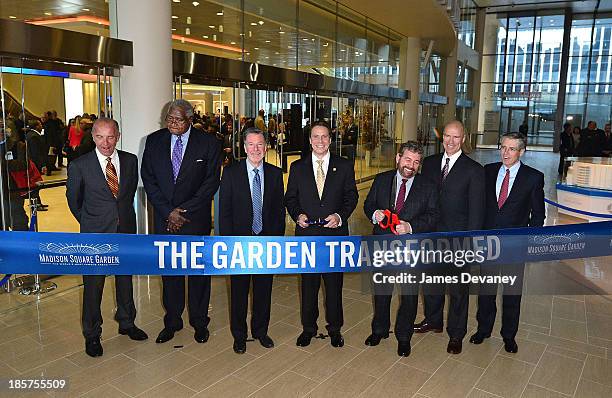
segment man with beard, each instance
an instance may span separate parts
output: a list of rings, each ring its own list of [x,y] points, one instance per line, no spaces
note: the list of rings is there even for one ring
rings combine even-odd
[[[397,169],[381,173],[376,176],[364,203],[364,212],[374,225],[373,232],[376,235],[390,234],[389,230],[381,228],[378,224],[385,219],[384,210],[389,209],[399,216],[400,222],[396,229],[398,234],[434,232],[438,216],[438,192],[435,183],[417,174],[423,154],[423,148],[414,141],[408,141],[400,146],[396,159]],[[411,351],[410,342],[413,332],[413,325],[416,316],[418,297],[418,285],[402,285],[400,289],[400,304],[397,314],[394,331],[398,344],[398,356],[409,356]],[[365,344],[371,346],[379,345],[381,339],[389,337],[390,319],[390,308],[393,286],[376,286],[374,288],[374,316],[372,322],[372,334],[366,339]]]

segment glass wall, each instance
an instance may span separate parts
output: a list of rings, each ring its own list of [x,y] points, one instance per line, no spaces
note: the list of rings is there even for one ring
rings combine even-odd
[[[473,0],[460,0],[460,19],[457,30],[458,40],[464,42],[469,47],[474,48],[475,44],[476,22],[476,15],[477,7]]]
[[[612,56],[610,48],[610,44],[612,33],[612,17],[600,17],[594,20],[590,14],[585,16],[578,16],[573,20],[571,30],[565,108],[564,112],[566,120],[579,127],[585,128],[588,121],[593,120],[601,128],[612,119],[612,102],[611,98],[612,90]]]
[[[368,17],[332,0],[228,0],[202,1],[168,0],[172,7],[172,35],[174,48],[199,53],[309,72],[375,84],[381,84],[397,87],[399,71],[399,49],[400,35]],[[50,2],[47,8],[35,1],[3,0],[0,9],[0,18],[12,19],[103,36],[109,36],[109,0],[85,0],[81,1],[61,0]]]

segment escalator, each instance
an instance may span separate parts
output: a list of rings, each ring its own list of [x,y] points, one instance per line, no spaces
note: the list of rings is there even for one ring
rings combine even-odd
[[[25,105],[22,109],[21,103],[12,95],[7,91],[3,89],[4,113],[4,117],[7,119],[12,118],[16,119],[21,118],[23,113],[25,113],[25,117],[23,119],[25,124],[30,120],[38,118],[38,117],[29,111]],[[0,104],[0,117],[2,114],[2,107]]]

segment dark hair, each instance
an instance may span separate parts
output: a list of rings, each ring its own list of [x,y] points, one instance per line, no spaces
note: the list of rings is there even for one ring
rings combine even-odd
[[[514,139],[519,140],[519,149],[526,149],[527,145],[527,138],[524,134],[517,132],[509,132],[503,134],[500,141],[504,138]]]
[[[563,124],[563,129],[567,129],[567,128],[572,126],[572,124],[568,122],[567,122]]]
[[[248,127],[244,132],[243,141],[246,143],[247,136],[250,134],[257,134],[262,136],[266,142],[267,142],[265,134],[259,129],[254,127]]]
[[[310,136],[311,134],[312,136],[312,132],[315,127],[323,127],[327,129],[329,135],[331,135],[331,130],[329,125],[326,121],[322,120],[318,120],[311,124]]]
[[[421,145],[418,142],[414,141],[408,141],[406,142],[401,144],[398,150],[398,154],[402,157],[406,150],[423,155],[423,149]]]

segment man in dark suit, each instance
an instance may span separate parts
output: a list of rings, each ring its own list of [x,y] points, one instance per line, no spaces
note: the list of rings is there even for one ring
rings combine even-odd
[[[150,134],[146,140],[141,169],[141,175],[147,196],[154,209],[154,234],[209,235],[211,230],[211,204],[213,197],[219,186],[220,166],[220,146],[216,137],[192,127],[193,109],[190,102],[180,99],[170,103],[166,117],[167,127]],[[155,342],[163,343],[173,339],[175,332],[183,328],[182,314],[185,307],[185,278],[181,276],[163,276],[163,303],[166,311],[163,328]],[[210,320],[208,314],[211,281],[210,276],[188,276],[189,322],[195,330],[194,339],[199,343],[205,343],[209,337],[208,324]]]
[[[310,132],[310,143],[312,147],[312,154],[293,163],[290,170],[285,201],[288,213],[296,223],[295,236],[336,236],[349,235],[348,220],[358,201],[353,165],[350,161],[329,153],[329,147],[331,143],[330,130],[326,122],[318,121],[312,124]],[[341,332],[343,322],[342,297],[343,273],[335,273],[312,273],[302,274],[301,295],[301,319],[303,331],[295,343],[299,346],[308,346],[317,332],[318,304],[318,293],[322,277],[325,284],[326,293],[325,300],[327,328],[332,346],[341,347],[345,344]]]
[[[253,128],[246,130],[244,144],[247,158],[224,169],[219,196],[219,223],[220,235],[228,236],[283,236],[285,229],[285,209],[282,205],[284,190],[282,170],[264,161],[267,148],[264,134],[260,129]],[[255,274],[253,275],[231,275],[231,321],[230,328],[234,341],[233,348],[235,352],[241,354],[246,352],[248,299],[251,281],[253,285],[253,307],[251,321],[251,334],[266,348],[272,348],[275,344],[268,334],[270,315],[273,274]]]
[[[440,215],[437,231],[461,231],[482,229],[484,222],[484,168],[461,151],[461,146],[466,139],[463,124],[458,121],[451,121],[444,127],[443,138],[444,153],[429,156],[423,161],[422,174],[438,184],[440,195]],[[467,331],[468,302],[469,298],[468,285],[462,284],[449,285],[450,303],[447,320],[447,332],[450,339],[446,352],[458,355],[462,349],[462,340]],[[444,285],[423,285],[425,319],[414,326],[414,333],[424,333],[430,331],[441,333],[443,328],[443,312],[445,297]],[[456,273],[458,269],[453,265],[441,265],[437,268],[444,272]]]
[[[364,203],[364,210],[366,215],[374,224],[373,233],[377,235],[389,234],[390,230],[384,230],[377,224],[385,218],[383,211],[388,209],[399,215],[400,223],[397,227],[397,233],[421,233],[435,231],[438,214],[438,190],[436,184],[417,173],[422,159],[423,149],[414,141],[408,141],[400,146],[396,159],[397,169],[381,173],[376,176]],[[413,325],[416,317],[418,298],[418,285],[414,286],[401,286],[400,306],[397,314],[394,331],[396,337],[398,341],[398,356],[409,356],[411,351],[410,342],[413,332]],[[386,286],[381,289],[374,285],[374,314],[372,322],[372,334],[366,339],[365,344],[371,346],[379,345],[381,338],[388,338],[390,325],[390,308],[393,286]]]
[[[485,229],[494,229],[524,227],[543,227],[545,216],[544,191],[544,175],[539,171],[524,164],[520,160],[525,151],[527,140],[525,136],[519,133],[507,133],[502,136],[500,153],[502,161],[485,165],[486,191],[486,214]],[[504,286],[501,333],[506,351],[510,353],[516,353],[518,349],[515,339],[519,324],[520,309],[524,264],[499,265],[481,266],[481,274],[488,275],[499,274],[500,270],[505,274],[518,276],[514,286]],[[471,343],[480,344],[491,335],[496,317],[496,299],[497,285],[482,286],[478,299],[478,309],[477,314],[478,330],[470,339]]]
[[[138,181],[138,161],[136,155],[115,149],[120,136],[118,124],[113,119],[101,118],[94,124],[93,135],[96,149],[70,163],[66,188],[66,196],[70,210],[80,225],[80,232],[89,233],[136,233],[136,219],[133,203]],[[82,321],[83,333],[86,340],[86,353],[91,357],[102,356],[103,350],[100,341],[102,330],[101,326],[103,322],[100,308],[105,280],[105,275],[83,275],[83,306]],[[119,323],[119,334],[128,335],[132,340],[145,340],[149,337],[134,324],[136,310],[133,299],[132,275],[115,275],[117,309],[115,318]]]

